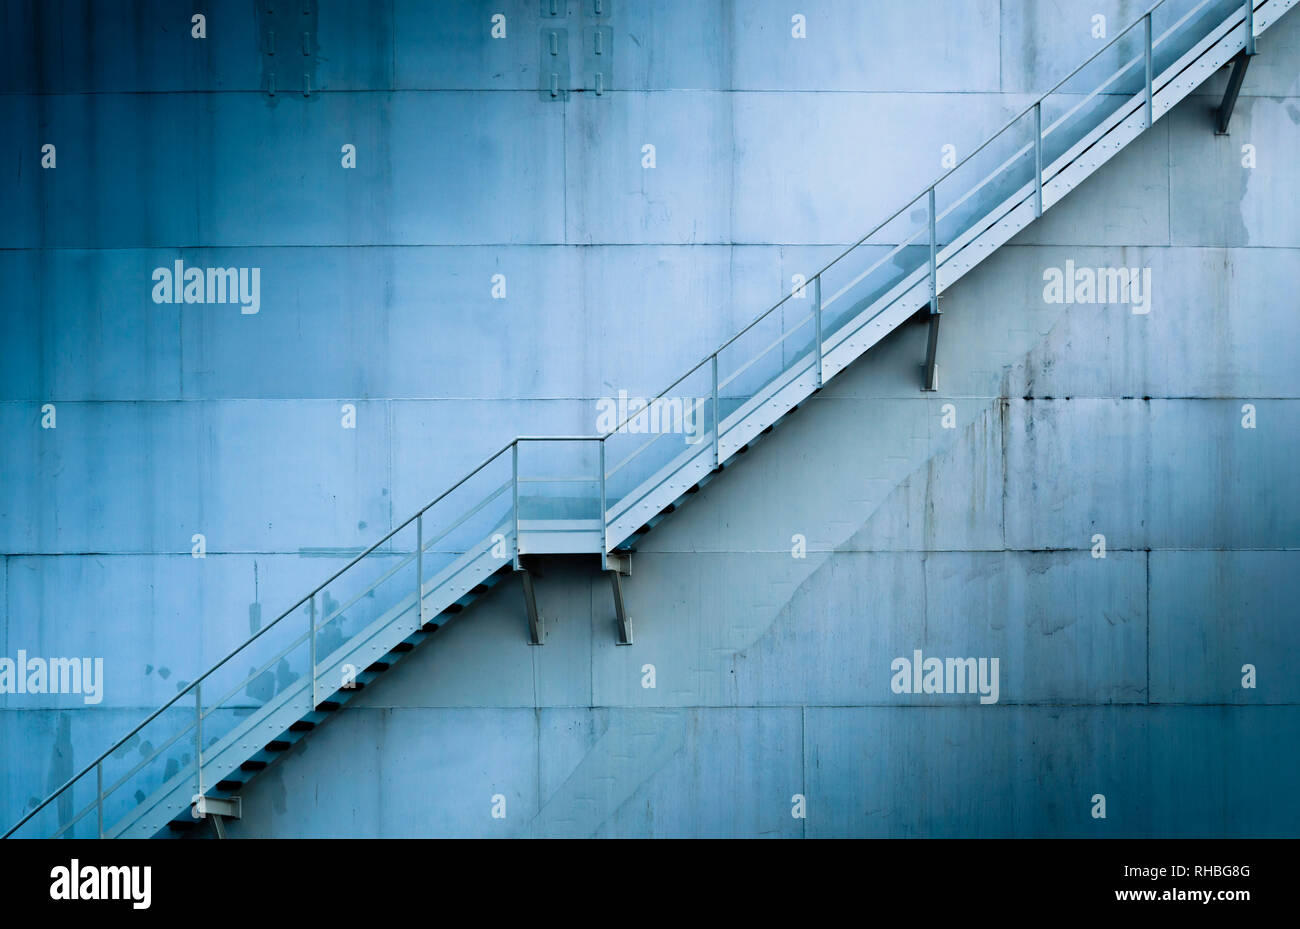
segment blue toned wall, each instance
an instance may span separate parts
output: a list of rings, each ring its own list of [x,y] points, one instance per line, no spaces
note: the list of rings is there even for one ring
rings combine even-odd
[[[216,660],[516,433],[594,433],[598,397],[653,394],[939,174],[944,144],[961,156],[1091,52],[1094,11],[1117,33],[1146,3],[1019,0],[791,3],[605,0],[601,18],[577,0],[500,2],[266,3],[208,2],[206,39],[190,38],[190,9],[167,3],[0,3],[0,435],[0,655],[103,656],[105,697],[0,695],[0,820],[13,821]],[[247,787],[238,835],[960,835],[1296,835],[1300,570],[1300,367],[1296,363],[1300,228],[1294,153],[1300,145],[1300,20],[1291,14],[1261,38],[1227,138],[1212,134],[1222,74],[945,295],[939,393],[918,392],[925,329],[905,326],[853,367],[641,542],[624,585],[637,642],[616,648],[609,586],[589,559],[554,559],[536,583],[548,641],[530,649],[517,580],[500,585]],[[894,694],[890,662],[917,649],[934,656],[1000,656],[1000,701]],[[1042,270],[1065,264],[1151,267],[1153,309],[1044,303]],[[151,271],[174,263],[261,268],[261,308],[153,303]],[[569,61],[559,99],[544,91],[542,29],[563,29]],[[608,80],[597,97],[584,73],[583,30],[610,28]],[[807,39],[791,38],[792,14],[807,17]],[[43,144],[56,145],[57,168],[40,168]],[[1258,687],[1242,688],[1242,664],[1257,666]],[[506,14],[506,38],[489,37],[495,12]],[[57,428],[42,429],[42,404],[55,404]],[[356,405],[356,429],[341,428],[342,405]],[[1257,429],[1241,428],[1244,403],[1256,406]],[[791,816],[793,794],[807,797],[807,819]],[[791,557],[793,535],[807,537],[807,558]]]

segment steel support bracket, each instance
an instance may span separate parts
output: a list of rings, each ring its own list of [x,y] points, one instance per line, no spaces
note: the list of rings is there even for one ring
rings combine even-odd
[[[242,812],[242,802],[240,796],[235,796],[227,798],[215,798],[197,794],[192,797],[191,806],[191,816],[196,819],[210,818],[215,832],[219,838],[226,838],[224,826],[224,819],[240,820]]]
[[[937,391],[937,348],[941,313],[937,308],[938,301],[936,300],[929,315],[929,328],[922,390],[930,392]]]
[[[1244,78],[1248,65],[1253,53],[1242,52],[1233,59],[1232,69],[1224,95],[1216,115],[1215,135],[1228,135],[1228,127]]]
[[[606,555],[606,570],[616,572],[623,577],[627,577],[631,575],[631,552],[623,553],[611,552]]]
[[[617,645],[633,645],[633,638],[630,618],[627,614],[624,602],[621,585],[621,577],[626,575],[623,571],[612,569],[606,572],[610,579],[614,603],[617,629]],[[630,561],[628,570],[630,574]]]
[[[535,595],[532,572],[527,567],[522,567],[517,570],[521,578],[529,629],[529,645],[544,645],[544,621],[538,610]]]
[[[239,796],[224,798],[217,798],[204,795],[196,795],[192,798],[191,807],[192,812],[198,819],[209,815],[234,819],[240,819],[242,811],[242,802]]]

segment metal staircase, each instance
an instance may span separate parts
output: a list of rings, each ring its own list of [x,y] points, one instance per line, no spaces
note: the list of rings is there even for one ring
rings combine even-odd
[[[622,607],[620,579],[637,538],[720,472],[786,415],[895,328],[925,309],[930,326],[922,389],[936,389],[940,295],[958,279],[1062,198],[1221,67],[1235,63],[1218,122],[1225,129],[1256,37],[1277,21],[1298,0],[1162,0],[966,158],[666,389],[604,436],[519,436],[220,661],[22,818],[5,836],[147,837],[191,826],[206,815],[221,834],[223,818],[239,815],[239,788],[436,630],[444,616],[458,612],[510,572],[522,575],[532,642],[544,638],[524,558],[551,553],[597,553],[613,584],[620,641],[631,642],[631,627]]]

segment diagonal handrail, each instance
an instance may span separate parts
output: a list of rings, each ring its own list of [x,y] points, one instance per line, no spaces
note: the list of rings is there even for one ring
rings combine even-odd
[[[522,442],[600,441],[602,436],[574,435],[555,436],[517,436],[468,472],[453,484],[375,542],[248,638],[155,710],[126,734],[70,778],[8,830],[0,838],[8,837],[124,745],[139,732],[186,696],[195,692],[201,684],[247,648],[350,570],[495,461]],[[158,757],[157,751],[146,762]]]
[[[1027,115],[1039,108],[1044,101],[1125,37],[1169,0],[1157,0],[1113,38],[1005,123],[980,144],[883,220],[808,278],[804,285],[789,292],[670,384],[654,400],[663,399],[667,393],[718,355],[797,294],[855,250],[982,151]],[[1192,15],[1204,8],[1212,0],[1203,0],[1198,6],[1189,11],[1165,32],[1165,37]],[[642,411],[637,410],[604,437],[617,431],[642,415]],[[1243,0],[1243,7],[1252,10],[1268,0]],[[1042,132],[1044,137],[1053,130],[1049,127]],[[1070,114],[1066,113],[1057,124]]]
[[[648,405],[637,410],[607,433],[595,435],[517,436],[481,462],[449,487],[339,569],[267,624],[243,642],[148,716],[125,735],[55,790],[0,837],[5,838],[9,837],[73,785],[94,770],[112,754],[118,750],[146,726],[178,703],[186,695],[197,692],[203,681],[209,678],[244,650],[301,607],[311,601],[335,581],[385,544],[400,532],[422,517],[427,511],[454,492],[507,452],[511,452],[517,456],[520,443],[529,442],[602,442],[600,478],[602,506],[603,511],[605,495],[604,485],[607,474],[604,467],[604,442],[643,415],[649,409]],[[938,186],[1005,133],[1031,112],[1040,117],[1042,104],[1054,93],[1127,36],[1140,24],[1145,23],[1146,33],[1146,91],[1149,116],[1153,90],[1151,65],[1153,38],[1151,34],[1151,15],[1170,0],[1156,0],[1128,26],[1119,32],[1114,37],[1020,111],[974,149],[941,174],[916,195],[907,200],[896,210],[841,252],[807,280],[803,286],[786,293],[777,301],[670,384],[649,402],[653,403],[665,399],[668,393],[690,376],[706,365],[716,366],[718,355],[815,281],[820,288],[820,280],[825,273],[924,197],[928,195],[931,199],[930,228],[931,251],[930,270],[932,283],[935,275],[933,194]],[[1247,44],[1253,43],[1252,19],[1256,8],[1264,6],[1269,0],[1242,0],[1239,10],[1244,13],[1247,26]],[[1162,34],[1161,41],[1192,16],[1206,7],[1213,0],[1203,0],[1185,14]],[[820,312],[824,305],[819,300],[817,308],[812,313],[802,317],[795,328],[800,328],[807,323],[810,317],[816,317],[818,340],[821,335]],[[1038,131],[1035,145],[1040,146],[1043,139],[1075,111],[1071,110],[1060,117],[1054,125]],[[714,440],[716,445],[718,422],[716,369],[715,367],[714,406]],[[791,329],[760,353],[759,358],[794,333]],[[515,473],[512,481],[516,487],[515,519],[518,518],[518,478],[516,460]],[[1041,190],[1043,179],[1040,151],[1036,182]],[[757,357],[732,374],[728,380],[732,380],[755,362]],[[616,471],[638,454],[640,449],[615,466]],[[1125,62],[1121,71],[1126,71],[1141,58]],[[911,241],[922,235],[919,230],[906,240]],[[601,555],[605,554],[608,540],[603,540]],[[959,201],[945,211],[946,215],[963,201]],[[88,813],[88,808],[76,816],[78,820]],[[840,295],[842,291],[828,300],[827,304]],[[990,179],[986,178],[976,186],[981,186]],[[99,799],[105,796],[101,786]],[[602,522],[608,515],[602,514]],[[1086,99],[1077,106],[1087,103]],[[1012,157],[1020,157],[1021,152]],[[906,242],[896,247],[901,248]]]

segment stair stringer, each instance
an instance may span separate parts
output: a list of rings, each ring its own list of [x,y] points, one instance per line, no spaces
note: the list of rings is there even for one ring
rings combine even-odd
[[[227,779],[295,723],[320,714],[312,702],[312,676],[304,674],[205,750],[202,767],[204,788]],[[364,669],[422,630],[412,592],[318,664],[317,693],[324,699],[335,693],[345,703],[352,693],[335,687],[319,688],[321,680],[342,681],[344,663]],[[105,838],[148,838],[158,833],[180,814],[186,815],[195,791],[194,771],[184,770],[166,781],[121,820],[105,830]],[[503,568],[503,563],[492,555],[493,542],[491,535],[422,586],[426,616],[436,616],[466,597],[478,585]],[[510,526],[499,526],[494,534],[511,533]],[[306,632],[289,647],[296,647],[307,640]]]
[[[618,501],[607,518],[606,546],[609,551],[634,545],[634,536],[714,472],[712,444],[702,444],[679,455]],[[930,302],[928,266],[921,266],[823,341],[822,383],[834,377]],[[1144,92],[1132,95],[1103,122],[1043,169],[1042,209],[1045,213],[1147,129]],[[808,353],[718,424],[717,471],[818,389],[815,353],[810,347]],[[936,280],[940,294],[1037,218],[1035,183],[1024,184],[952,242],[936,250]],[[1245,40],[1245,23],[1230,16],[1153,80],[1152,107],[1153,121],[1169,111],[1240,52]],[[1298,0],[1270,0],[1255,13],[1255,33],[1260,34],[1290,9]]]

